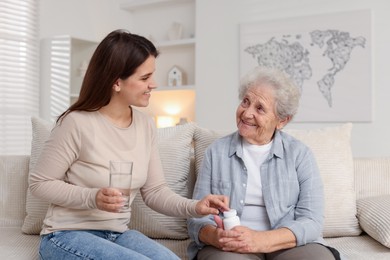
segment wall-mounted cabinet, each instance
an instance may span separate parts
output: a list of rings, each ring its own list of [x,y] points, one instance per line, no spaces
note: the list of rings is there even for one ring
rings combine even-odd
[[[78,97],[84,74],[87,65],[98,43],[86,40],[73,38],[67,35],[48,38],[41,40],[41,109],[40,113],[42,118],[49,120],[54,120],[70,106]]]

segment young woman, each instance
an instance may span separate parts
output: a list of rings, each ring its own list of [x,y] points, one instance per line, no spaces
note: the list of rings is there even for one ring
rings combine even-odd
[[[155,62],[158,52],[153,44],[143,37],[121,30],[112,32],[100,43],[92,57],[83,82],[78,101],[67,109],[58,119],[35,167],[30,174],[30,187],[33,195],[51,202],[43,226],[39,254],[42,259],[179,259],[174,253],[135,230],[127,230],[131,211],[119,212],[124,203],[121,194],[117,189],[109,188],[109,160],[133,160],[133,173],[130,200],[130,204],[139,190],[146,204],[158,212],[172,216],[195,217],[210,214],[218,214],[218,208],[227,209],[228,200],[226,196],[209,195],[200,200],[189,200],[178,195],[169,189],[165,181],[157,146],[157,135],[153,120],[134,108],[148,106],[151,91],[157,87],[153,77],[155,69]]]

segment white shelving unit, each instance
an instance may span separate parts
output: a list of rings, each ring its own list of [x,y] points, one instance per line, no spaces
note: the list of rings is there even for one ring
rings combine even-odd
[[[150,8],[150,7],[154,8],[166,6],[170,6],[175,4],[194,1],[195,0],[132,0],[125,2],[120,5],[121,8],[128,11],[134,11],[138,10],[142,8]]]
[[[183,85],[181,86],[172,86],[174,87],[168,86],[160,86],[155,90],[158,91],[169,91],[186,90],[195,90],[195,85]]]
[[[148,37],[160,51],[160,55],[157,60],[157,69],[155,75],[156,80],[159,86],[156,91],[163,90],[184,90],[188,89],[193,90],[195,87],[195,50],[196,46],[195,31],[195,0],[129,0],[121,3],[120,8],[129,12],[130,17],[133,21],[132,27],[129,31]],[[186,80],[182,86],[171,87],[167,86],[168,78],[168,73],[173,66],[179,67],[184,73]],[[167,35],[170,27],[173,23],[180,23],[183,27],[183,34],[181,39],[169,40]]]
[[[88,62],[97,46],[97,42],[81,39],[73,38],[68,35],[62,35],[41,40],[41,94],[41,117],[48,120],[54,120],[72,104],[78,97],[83,78],[83,75],[80,74],[80,67],[83,62]]]
[[[131,22],[130,31],[134,33],[142,35],[150,39],[156,46],[160,53],[156,61],[156,68],[155,77],[158,87],[153,93],[148,107],[142,108],[138,108],[154,117],[165,116],[175,117],[176,119],[185,118],[189,121],[195,121],[195,99],[196,95],[195,70],[195,50],[196,52],[195,22],[196,0],[124,0],[120,6],[121,9],[128,11]],[[184,83],[180,86],[168,86],[168,73],[174,66],[178,67],[183,73]],[[183,31],[181,38],[172,40],[168,32],[173,25],[178,23],[182,25]],[[171,112],[177,110],[177,114]]]
[[[138,108],[154,117],[165,116],[175,117],[176,119],[185,118],[189,121],[195,121],[195,101],[196,95],[195,68],[196,36],[195,38],[196,25],[195,20],[196,0],[124,0],[120,6],[121,9],[128,11],[131,23],[128,28],[131,32],[142,35],[150,39],[158,49],[160,54],[156,61],[156,66],[155,79],[159,87],[152,94],[149,106],[145,108]],[[184,83],[180,86],[168,86],[168,73],[174,66],[178,67],[183,72],[184,78]],[[172,39],[168,33],[172,26],[178,23],[183,26],[182,36],[178,39]],[[176,114],[171,112],[175,110],[178,111]]]
[[[177,47],[184,46],[194,46],[196,41],[195,38],[189,38],[187,39],[182,39],[178,40],[168,41],[157,42],[155,43],[156,47],[161,48]]]
[[[195,53],[196,49],[195,26],[195,20],[196,0],[123,0],[119,7],[129,13],[129,31],[149,38],[156,46],[160,53],[156,61],[156,67],[155,78],[159,87],[152,97],[148,113],[154,116],[161,115],[161,106],[176,105],[182,108],[182,115],[187,117],[190,121],[194,119],[195,81]],[[88,61],[99,43],[87,40],[79,39],[67,35],[53,37],[42,40],[41,49],[41,117],[48,120],[53,120],[70,106],[77,99],[83,78],[79,73],[80,64],[84,61]],[[184,77],[184,83],[180,86],[168,86],[168,72],[175,66],[182,70]],[[183,32],[181,37],[173,40],[168,33],[173,24],[182,24]]]

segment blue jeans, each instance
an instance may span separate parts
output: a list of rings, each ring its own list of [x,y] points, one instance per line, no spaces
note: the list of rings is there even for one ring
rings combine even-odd
[[[139,232],[134,230],[129,230],[122,233],[109,231],[91,230],[68,230],[66,231],[58,231],[42,236],[40,244],[39,255],[42,260],[55,259],[55,260],[90,259],[135,259],[139,260],[148,259],[159,259],[163,260],[170,259],[179,259],[176,255],[167,248],[156,242]]]

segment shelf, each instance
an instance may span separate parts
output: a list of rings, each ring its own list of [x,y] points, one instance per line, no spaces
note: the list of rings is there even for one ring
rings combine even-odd
[[[121,0],[119,7],[122,11],[127,11],[131,20],[129,27],[135,33],[143,35],[151,40],[161,54],[156,61],[156,71],[154,75],[155,80],[158,84],[156,89],[153,89],[152,96],[148,107],[139,108],[151,116],[164,115],[171,112],[166,111],[175,111],[180,117],[184,117],[191,121],[195,121],[195,95],[196,97],[195,75],[196,25],[195,21],[196,15],[196,0]],[[168,86],[169,73],[175,65],[183,72],[181,86]],[[182,33],[174,34],[176,24],[182,25]],[[149,21],[158,21],[156,25]]]
[[[181,86],[159,86],[153,91],[167,91],[184,90],[194,90],[195,88],[195,86],[193,85],[183,85]],[[71,93],[70,96],[72,98],[77,98],[79,97],[79,93]]]
[[[195,89],[194,85],[184,85],[180,86],[158,86],[155,91],[166,91],[183,90],[193,90]]]
[[[171,41],[165,41],[153,43],[155,44],[157,48],[177,47],[184,46],[190,46],[195,44],[195,38],[186,38],[188,39],[183,39]]]
[[[131,0],[133,1],[128,1],[121,4],[120,3],[120,8],[129,11],[135,11],[138,9],[148,7],[154,7],[169,6],[169,5],[181,3],[185,2],[194,1],[192,0]]]

